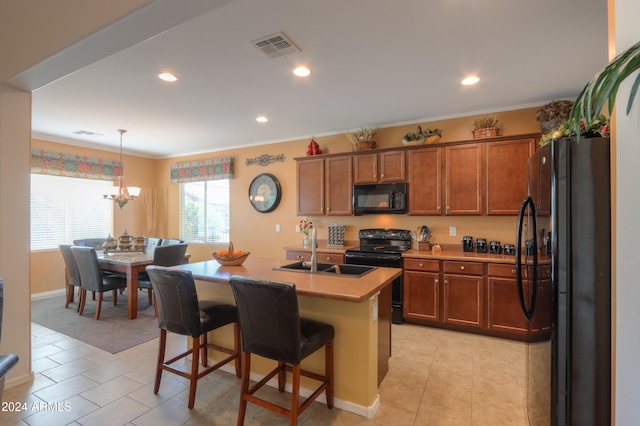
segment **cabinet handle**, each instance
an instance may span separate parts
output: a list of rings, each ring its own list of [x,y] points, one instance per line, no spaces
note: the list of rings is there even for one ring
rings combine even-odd
[[[463,266],[461,266],[460,269],[463,270],[466,268]]]
[[[445,286],[446,285],[448,285],[448,281],[446,278],[444,281]]]
[[[439,279],[437,277],[434,281],[435,284],[438,284],[439,283]]]
[[[328,262],[330,260],[330,256],[327,256],[326,259]]]
[[[423,266],[422,262],[421,264],[420,262],[419,267],[422,268]]]
[[[516,272],[515,268],[514,270],[513,268],[511,272],[513,273],[511,274],[513,274],[517,273]]]
[[[295,256],[299,259],[303,259],[303,256],[301,255],[297,255]]]

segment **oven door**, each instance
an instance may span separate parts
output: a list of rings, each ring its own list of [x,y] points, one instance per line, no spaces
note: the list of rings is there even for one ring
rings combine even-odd
[[[400,255],[394,255],[354,251],[347,251],[345,254],[345,263],[350,264],[396,268],[402,268],[402,259]],[[403,287],[402,274],[392,282],[392,323],[399,324],[403,323],[402,314],[402,307]]]

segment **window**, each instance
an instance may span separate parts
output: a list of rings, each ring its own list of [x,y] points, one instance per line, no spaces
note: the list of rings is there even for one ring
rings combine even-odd
[[[71,244],[75,239],[86,238],[105,238],[113,231],[113,202],[104,200],[102,195],[113,191],[113,181],[108,181],[76,178],[38,174],[31,174],[30,221],[31,230],[30,237],[31,250],[57,249],[60,244]]]
[[[180,184],[180,238],[189,243],[222,243],[229,242],[229,180],[225,179],[184,183]]]

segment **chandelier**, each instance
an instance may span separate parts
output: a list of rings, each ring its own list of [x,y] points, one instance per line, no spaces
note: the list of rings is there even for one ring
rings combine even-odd
[[[141,188],[137,187],[126,187],[124,184],[124,166],[122,154],[122,135],[128,130],[121,129],[116,130],[120,133],[120,159],[121,169],[120,174],[118,177],[118,192],[115,194],[106,194],[102,196],[106,199],[112,200],[121,208],[127,204],[129,200],[136,200],[139,196]]]

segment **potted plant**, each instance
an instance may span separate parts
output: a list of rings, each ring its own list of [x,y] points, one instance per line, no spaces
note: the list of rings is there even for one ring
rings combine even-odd
[[[573,101],[563,100],[552,100],[552,101],[542,106],[536,113],[536,121],[540,124],[542,133],[545,133],[554,130],[568,120],[570,111],[573,104]]]
[[[608,103],[609,117],[613,110],[619,85],[628,77],[640,69],[640,41],[614,58],[611,62],[595,75],[591,81],[585,86],[576,99],[569,115],[569,122],[576,123],[589,123],[598,118],[605,104]],[[628,115],[638,91],[640,84],[640,75],[637,75],[632,85],[625,113]],[[576,139],[580,139],[580,133],[577,133]]]
[[[586,124],[582,119],[580,122],[580,126],[571,124],[576,122],[567,120],[558,127],[543,134],[540,143],[541,146],[548,144],[553,139],[558,139],[563,137],[576,135],[576,137],[598,137],[596,136],[608,137],[610,133],[610,119],[601,113]]]
[[[472,125],[473,139],[481,138],[485,138],[498,136],[500,134],[501,126],[498,119],[496,115],[490,116],[478,117],[473,120]]]
[[[347,135],[347,139],[352,143],[352,147],[353,151],[358,151],[374,149],[376,148],[376,144],[375,139],[377,135],[377,129],[373,128],[362,128],[361,130],[353,132]]]
[[[438,142],[442,134],[442,130],[437,128],[432,129],[428,128],[424,129],[418,124],[416,132],[410,132],[404,135],[402,139],[402,143],[407,146],[416,145],[421,145],[427,143],[433,143]]]

